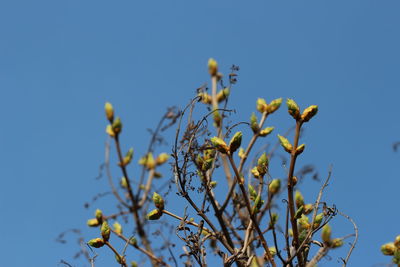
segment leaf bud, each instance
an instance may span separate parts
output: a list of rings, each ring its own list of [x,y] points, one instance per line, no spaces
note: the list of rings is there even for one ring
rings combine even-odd
[[[296,152],[295,153],[296,155],[300,155],[304,150],[305,148],[305,144],[302,144],[296,148]]]
[[[250,118],[250,126],[254,134],[255,133],[259,133],[257,132],[261,129],[260,128],[257,121],[257,117],[254,112],[253,112]]]
[[[262,113],[266,112],[268,107],[267,103],[266,103],[265,99],[262,98],[258,98],[256,103],[256,107],[259,112]]]
[[[331,239],[331,226],[330,228],[329,224],[325,224],[322,229],[321,236],[322,239],[324,243],[330,243]]]
[[[263,129],[259,132],[259,136],[264,137],[270,134],[274,129],[274,127],[267,127]]]
[[[100,222],[102,222],[103,214],[101,210],[100,209],[96,209],[95,214],[96,219]]]
[[[100,223],[97,218],[92,218],[93,219],[89,219],[87,222],[87,225],[90,227],[96,227],[100,225]]]
[[[215,188],[217,186],[218,182],[216,181],[211,181],[210,184],[211,188]]]
[[[110,125],[107,125],[106,129],[106,133],[111,137],[115,137],[115,134],[113,130],[112,125],[108,124]]]
[[[115,258],[118,263],[122,265],[124,264],[125,260],[126,259],[122,256],[118,254],[115,254]]]
[[[224,154],[227,154],[229,151],[229,149],[225,141],[218,137],[214,137],[210,139],[214,147],[220,152]]]
[[[286,152],[291,153],[292,153],[293,147],[290,143],[288,139],[283,136],[279,135],[278,136],[279,140],[281,145],[284,149]]]
[[[213,112],[213,116],[214,124],[217,128],[218,127],[221,125],[222,118],[218,110],[216,110]]]
[[[121,224],[116,221],[113,225],[114,230],[116,233],[121,235],[123,231],[122,228]]]
[[[163,210],[164,208],[164,201],[162,197],[158,193],[154,192],[152,198],[154,204],[158,209]]]
[[[112,129],[115,135],[119,134],[122,130],[122,123],[120,117],[118,117],[113,121],[112,125]]]
[[[161,165],[168,161],[169,157],[170,157],[169,154],[165,153],[161,153],[161,155],[160,153],[156,159],[156,165]]]
[[[313,226],[313,229],[315,229],[319,227],[324,217],[324,214],[322,213],[320,213],[316,215]]]
[[[398,235],[395,239],[394,244],[396,247],[396,248],[400,250],[400,235]]]
[[[212,58],[210,58],[208,62],[208,70],[210,75],[212,76],[216,76],[218,72],[218,64],[216,60]]]
[[[333,248],[337,248],[342,246],[343,244],[343,239],[341,238],[336,238],[332,240],[331,248],[332,247]]]
[[[293,176],[292,179],[293,186],[295,186],[297,184],[298,180],[297,176]]]
[[[301,116],[301,118],[303,122],[307,122],[313,117],[317,114],[318,110],[318,106],[316,105],[312,105],[310,106],[304,110]]]
[[[269,192],[273,195],[277,194],[279,192],[281,184],[281,181],[278,179],[273,179],[269,185]]]
[[[245,156],[245,152],[243,148],[241,147],[240,146],[238,154],[239,158],[243,159]]]
[[[112,104],[108,102],[105,103],[105,105],[104,109],[105,108],[106,117],[112,124],[112,122],[114,118],[114,110]]]
[[[295,193],[295,199],[296,207],[299,208],[304,205],[304,198],[300,191],[297,190]]]
[[[130,265],[131,263],[131,267],[138,267],[138,265],[136,261],[131,261]]]
[[[277,223],[279,216],[277,213],[271,213],[271,218],[269,224],[269,228],[273,228],[273,226]]]
[[[396,248],[393,242],[389,242],[391,243],[387,243],[381,246],[381,252],[385,255],[390,255],[388,256],[394,255],[394,253],[396,249]]]
[[[204,103],[205,104],[210,104],[212,103],[212,99],[211,95],[208,94],[204,92],[203,93],[199,93],[198,96],[200,97],[200,101]]]
[[[92,247],[96,248],[100,248],[100,247],[104,246],[105,243],[104,243],[103,239],[99,238],[94,238],[96,239],[91,239],[87,244]]]
[[[120,184],[122,188],[128,188],[128,186],[126,177],[122,177],[120,181]]]
[[[146,218],[149,220],[157,220],[162,216],[162,212],[158,209],[155,209],[153,210],[147,214]]]
[[[295,218],[297,219],[301,218],[302,214],[303,216],[304,210],[304,206],[300,206],[302,207],[298,208],[295,214]]]
[[[135,237],[131,237],[129,240],[129,244],[131,244],[133,246],[137,246],[137,239]]]
[[[256,199],[257,195],[257,193],[254,188],[251,184],[248,184],[248,188],[250,197],[250,199],[254,201]]]
[[[291,116],[296,120],[300,119],[300,109],[296,102],[292,99],[287,99],[287,101],[286,103],[288,107],[288,111]]]
[[[258,213],[264,202],[261,198],[260,194],[259,196],[258,194],[256,198],[254,201],[254,205],[252,211],[253,215],[254,214]]]
[[[218,103],[223,101],[228,97],[230,93],[230,89],[228,88],[224,88],[223,90],[219,91],[216,97],[217,97],[217,99]]]
[[[269,163],[269,160],[265,152],[260,156],[260,158],[258,160],[257,169],[260,175],[260,176],[264,176],[267,172]]]
[[[255,178],[259,178],[260,176],[260,174],[258,170],[257,166],[253,168],[252,168],[251,172],[254,176]]]
[[[130,148],[123,159],[123,160],[122,164],[118,164],[121,166],[127,166],[131,161],[133,157],[133,148]]]
[[[309,214],[313,211],[313,205],[311,204],[305,204],[304,207],[304,214],[308,215]]]
[[[100,231],[101,229],[101,234],[104,240],[104,241],[108,241],[110,237],[110,229],[107,221],[103,221],[102,225]]]
[[[280,106],[282,102],[282,98],[277,98],[279,99],[276,99],[272,101],[268,104],[267,110],[269,114],[271,114],[277,110]]]
[[[230,141],[229,145],[229,149],[231,153],[233,153],[240,147],[242,139],[242,132],[238,131],[240,132],[236,132]]]

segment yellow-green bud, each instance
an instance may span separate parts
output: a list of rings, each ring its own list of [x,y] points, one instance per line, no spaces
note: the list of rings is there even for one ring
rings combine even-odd
[[[291,153],[292,153],[293,147],[290,143],[288,139],[283,136],[279,135],[278,136],[279,140],[281,145],[284,149],[286,152]]]
[[[112,125],[107,125],[106,129],[106,133],[111,137],[115,137],[115,134],[113,130]]]
[[[269,228],[271,228],[277,223],[279,216],[277,213],[271,213],[271,219],[269,223]]]
[[[152,199],[154,204],[158,209],[163,210],[164,208],[164,201],[162,197],[158,193],[154,192],[153,195]]]
[[[253,168],[252,168],[251,172],[254,176],[255,178],[259,178],[260,176],[260,174],[258,170],[257,166]]]
[[[260,156],[260,158],[258,160],[257,169],[260,175],[260,176],[264,176],[268,170],[269,160],[265,152]]]
[[[315,218],[313,226],[313,229],[315,229],[319,227],[324,217],[324,215],[325,214],[322,213],[318,214]]]
[[[260,128],[257,121],[257,117],[254,112],[253,112],[250,118],[250,126],[253,132],[256,133],[260,130]]]
[[[125,261],[124,257],[118,254],[115,254],[115,258],[116,260],[119,264],[123,264]]]
[[[122,123],[120,117],[118,117],[113,121],[112,125],[112,129],[114,133],[115,134],[119,134],[122,130]]]
[[[112,103],[106,102],[105,105],[105,111],[107,119],[111,122],[113,121],[114,117],[114,110],[111,104]]]
[[[308,217],[303,214],[302,214],[300,218],[299,217],[298,222],[302,229],[308,229],[310,228],[309,219]]]
[[[208,62],[208,66],[209,74],[212,76],[216,76],[218,72],[218,63],[212,58],[210,58]]]
[[[218,184],[217,181],[211,181],[210,184],[211,188],[215,188],[217,185]]]
[[[210,104],[212,103],[212,99],[211,95],[208,94],[204,92],[205,93],[200,93],[197,95],[201,98],[200,100],[205,104]]]
[[[245,155],[245,152],[243,148],[241,147],[240,146],[238,154],[239,158],[243,159]]]
[[[309,214],[313,211],[313,205],[311,204],[305,204],[304,207],[304,214],[308,215]]]
[[[218,110],[215,110],[213,113],[214,126],[219,127],[221,125],[222,117],[219,112]]]
[[[224,88],[224,89],[218,92],[217,97],[217,101],[220,102],[224,101],[229,95],[230,93],[230,89],[228,88]]]
[[[259,132],[259,136],[264,137],[270,134],[274,129],[274,127],[267,127],[265,128]]]
[[[212,166],[212,164],[214,160],[213,158],[205,160],[202,163],[201,167],[202,171],[206,171],[210,169]]]
[[[296,152],[295,153],[296,155],[300,155],[304,150],[305,148],[305,144],[302,144],[296,148]]]
[[[318,106],[316,105],[312,105],[310,106],[304,110],[301,116],[301,118],[303,122],[307,122],[313,117],[317,114],[318,110]]]
[[[104,241],[108,241],[110,237],[110,229],[107,221],[103,221],[102,225],[100,231],[101,229],[101,234],[104,240]]]
[[[297,184],[298,180],[299,179],[295,176],[293,176],[292,179],[293,186]]]
[[[152,153],[150,152],[145,156],[144,156],[139,160],[139,164],[142,165],[146,166],[146,168],[150,170],[150,169],[154,169],[156,165],[156,161],[155,161]]]
[[[131,267],[138,267],[138,265],[136,261],[131,261]]]
[[[297,120],[300,119],[300,109],[296,102],[292,99],[287,99],[287,101],[286,103],[288,107],[288,111],[291,116],[295,119]]]
[[[269,192],[273,195],[278,193],[280,189],[281,183],[282,182],[278,179],[273,179],[269,185]]]
[[[118,164],[124,166],[128,165],[131,161],[133,157],[133,148],[130,148],[123,159],[123,160],[122,164]]]
[[[269,247],[268,249],[272,257],[273,256],[274,257],[277,253],[276,248],[274,247]]]
[[[133,246],[137,246],[137,241],[135,237],[131,237],[129,240],[129,244],[131,244]]]
[[[162,211],[159,210],[159,209],[155,209],[151,211],[147,214],[146,218],[149,220],[158,220],[162,215]]]
[[[256,104],[257,110],[262,113],[266,112],[268,107],[267,103],[266,103],[265,99],[261,98],[258,98]]]
[[[295,193],[295,199],[296,207],[298,208],[304,205],[304,198],[300,191],[297,190]]]
[[[262,206],[264,202],[261,198],[260,194],[259,196],[258,194],[256,198],[254,201],[254,205],[252,211],[253,214],[258,213],[258,212]]]
[[[331,239],[331,227],[327,224],[325,224],[322,229],[321,236],[322,239],[324,243],[330,243]]]
[[[101,210],[100,209],[96,209],[95,214],[96,219],[100,222],[102,222],[103,214]]]
[[[214,137],[210,139],[214,147],[220,152],[224,154],[227,154],[229,151],[229,149],[225,141],[218,137]]]
[[[121,187],[124,188],[128,188],[127,180],[126,177],[122,177],[120,183]]]
[[[121,235],[123,231],[122,228],[121,224],[117,222],[116,221],[113,225],[114,230],[116,233]]]
[[[87,244],[92,247],[96,248],[100,248],[100,247],[104,246],[105,243],[104,243],[103,239],[99,238],[94,238],[96,239],[91,239]]]
[[[268,104],[268,108],[267,109],[268,113],[270,113],[270,114],[274,112],[278,109],[279,109],[280,106],[282,102],[282,98],[277,98],[279,99],[276,99],[272,101]]]
[[[300,206],[302,207],[298,208],[295,214],[295,218],[297,219],[301,218],[302,214],[303,216],[304,210],[304,206]]]
[[[343,244],[343,239],[341,238],[336,238],[332,240],[332,243],[331,247],[333,248],[337,248],[342,246]]]
[[[240,147],[242,139],[242,132],[238,131],[240,132],[236,132],[230,141],[229,145],[229,149],[231,153],[233,153]]]
[[[394,244],[397,248],[398,249],[400,250],[400,235],[398,235],[395,239]]]
[[[156,163],[157,165],[161,165],[168,161],[169,157],[170,157],[169,154],[165,153],[161,153],[161,155],[160,153],[156,159]]]
[[[93,219],[89,219],[87,222],[87,225],[90,227],[96,227],[100,225],[100,223],[97,218],[92,218]]]
[[[394,255],[394,253],[396,249],[396,248],[393,242],[389,242],[391,243],[387,243],[381,246],[381,252],[385,255]]]
[[[248,188],[250,197],[251,200],[255,200],[257,196],[257,193],[254,188],[251,184],[248,184]]]
[[[215,150],[213,149],[207,149],[205,150],[204,151],[204,158],[205,160],[210,159],[214,159],[215,155]]]

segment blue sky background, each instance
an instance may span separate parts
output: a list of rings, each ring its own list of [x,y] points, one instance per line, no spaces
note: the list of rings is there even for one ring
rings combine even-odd
[[[360,240],[348,266],[368,266],[390,262],[390,258],[380,255],[379,246],[399,235],[398,191],[399,187],[400,154],[392,151],[391,144],[400,139],[399,108],[400,34],[400,1],[163,1],[21,1],[0,1],[0,113],[3,119],[0,141],[1,185],[0,189],[1,235],[0,249],[4,255],[0,260],[0,266],[56,266],[62,258],[78,266],[89,266],[83,262],[71,260],[77,249],[73,236],[65,246],[55,242],[58,233],[70,228],[81,228],[88,240],[98,232],[85,226],[86,220],[92,216],[93,209],[85,210],[83,205],[97,193],[108,190],[106,180],[95,180],[104,157],[105,125],[103,106],[105,101],[111,101],[124,121],[123,145],[135,147],[135,161],[144,153],[149,138],[146,128],[154,127],[163,110],[172,105],[184,106],[193,96],[196,88],[209,80],[206,67],[208,57],[215,57],[220,64],[221,71],[227,74],[232,63],[240,66],[239,81],[232,93],[230,104],[236,109],[235,120],[247,120],[258,96],[269,100],[279,97],[293,97],[303,108],[311,104],[319,104],[319,115],[309,123],[303,141],[308,145],[300,164],[313,163],[323,177],[333,163],[333,177],[325,196],[326,200],[354,218],[360,228]],[[284,132],[294,122],[282,108],[268,124],[277,126],[275,134]],[[114,260],[103,249],[95,266],[110,266]],[[335,232],[343,234],[351,231],[351,225],[338,218]],[[312,182],[309,188],[302,187],[306,198],[312,201],[319,185]],[[338,266],[337,257],[346,255],[344,248],[327,261],[320,266]],[[97,203],[107,212],[112,210],[109,197]],[[277,161],[273,167],[278,175],[285,172]],[[133,167],[132,174],[140,169]]]

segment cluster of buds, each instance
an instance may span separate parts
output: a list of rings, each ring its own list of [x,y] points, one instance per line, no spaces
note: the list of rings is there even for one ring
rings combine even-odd
[[[133,148],[130,148],[123,159],[122,162],[119,162],[119,166],[126,166],[132,161],[133,155]]]
[[[87,244],[95,248],[99,248],[105,245],[108,241],[110,237],[110,233],[111,231],[107,221],[105,220],[104,220],[101,225],[100,231],[102,238],[96,238],[89,240]]]
[[[327,224],[325,224],[322,229],[321,236],[323,243],[330,248],[338,248],[342,246],[343,244],[343,239],[341,238],[336,238],[332,239],[331,236],[331,227]]]
[[[200,174],[202,174],[201,172],[205,172],[211,168],[214,160],[215,154],[215,150],[213,149],[207,149],[203,151],[203,155],[198,154],[196,158],[195,163],[200,172]]]
[[[240,132],[236,132],[229,142],[229,147],[224,140],[218,137],[214,137],[210,139],[212,144],[215,148],[218,151],[223,154],[232,154],[238,150],[241,144],[242,138],[242,132],[238,131]]]
[[[282,102],[282,98],[279,98],[272,101],[268,104],[266,103],[265,99],[261,98],[258,98],[256,105],[257,109],[260,113],[265,113],[271,114],[277,110],[280,106]]]
[[[381,246],[381,252],[385,255],[389,256],[393,256],[392,261],[395,264],[400,265],[400,235],[399,235],[395,238],[394,242],[390,242],[385,244]]]
[[[108,102],[106,102],[105,107],[106,118],[110,123],[106,128],[106,133],[108,134],[112,137],[116,137],[122,130],[122,123],[120,118],[118,117],[114,118],[114,110],[112,105]]]
[[[269,192],[272,196],[278,193],[280,189],[281,185],[281,181],[278,179],[273,179],[269,185],[268,190],[269,188]]]
[[[220,103],[227,99],[230,94],[230,90],[228,87],[219,91],[216,96],[218,104],[219,103]],[[202,103],[210,105],[212,104],[212,96],[205,92],[200,92],[198,95],[199,98]]]
[[[95,212],[95,218],[90,219],[87,221],[87,225],[90,227],[96,227],[101,225],[103,221],[103,214],[101,210],[99,209],[98,208]]]
[[[149,220],[157,220],[162,216],[164,208],[164,200],[161,195],[157,194],[159,193],[154,192],[152,198],[154,204],[156,208],[148,213],[146,217]]]
[[[307,122],[313,117],[317,114],[318,110],[318,106],[316,105],[312,105],[307,108],[300,114],[300,109],[296,102],[292,99],[287,99],[287,102],[286,102],[288,109],[289,114],[297,121],[302,122]]]
[[[144,166],[149,170],[155,169],[156,167],[161,165],[167,162],[170,156],[166,153],[160,153],[156,159],[154,159],[153,153],[149,152],[148,154],[144,156],[139,160],[139,164]]]

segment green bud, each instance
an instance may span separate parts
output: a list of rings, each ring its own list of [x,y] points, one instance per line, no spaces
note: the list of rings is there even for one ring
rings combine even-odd
[[[127,166],[131,161],[133,157],[133,148],[130,148],[123,159],[122,167],[123,166]]]
[[[102,225],[100,231],[101,229],[101,234],[104,240],[104,241],[108,241],[110,237],[110,229],[107,221],[103,221]]]
[[[293,147],[290,143],[288,139],[283,136],[279,135],[278,136],[279,140],[281,145],[284,149],[286,152],[291,153],[293,149]]]
[[[230,89],[228,88],[224,88],[223,90],[219,91],[217,95],[217,99],[218,103],[223,101],[228,97],[230,93]]]
[[[296,155],[300,155],[304,150],[305,148],[305,144],[302,144],[296,148],[296,152],[295,153]]]
[[[122,228],[121,224],[120,224],[117,222],[116,221],[113,225],[114,230],[116,233],[121,235],[123,231]]]
[[[210,184],[211,188],[215,188],[217,185],[217,181],[211,181]]]
[[[114,117],[114,111],[112,106],[111,103],[107,102],[105,104],[105,111],[107,119],[111,122],[113,121]]]
[[[243,148],[241,147],[240,146],[238,154],[239,158],[243,159],[245,155],[245,152]]]
[[[313,229],[315,229],[319,227],[324,217],[324,215],[325,214],[322,213],[318,214],[315,218],[314,224],[313,225]]]
[[[100,222],[102,222],[103,214],[101,210],[100,209],[96,209],[95,214],[96,219]]]
[[[381,246],[381,252],[385,255],[394,255],[394,251],[395,253],[396,248],[393,242],[389,242],[391,243],[387,243]]]
[[[115,137],[115,134],[113,130],[112,125],[107,125],[106,129],[106,133],[111,137]]]
[[[295,199],[296,207],[299,208],[304,205],[304,198],[300,191],[297,190],[295,193]]]
[[[295,119],[297,120],[300,119],[300,109],[296,102],[292,99],[287,99],[287,101],[286,103],[288,107],[288,111],[291,116]]]
[[[105,243],[104,243],[103,239],[99,238],[94,238],[96,239],[91,239],[87,244],[92,247],[96,248],[100,248],[100,247],[104,246]]]
[[[122,177],[120,183],[121,187],[124,188],[128,188],[127,180],[126,177]]]
[[[164,208],[164,201],[162,197],[158,193],[154,192],[153,195],[152,199],[154,204],[158,209],[163,210]]]
[[[162,211],[159,210],[159,209],[155,209],[153,210],[147,214],[146,218],[149,220],[158,220],[162,215]]]
[[[270,134],[274,129],[274,127],[267,127],[265,128],[259,132],[259,136],[264,137]]]
[[[214,137],[210,139],[214,147],[220,152],[224,154],[227,154],[229,151],[229,149],[225,142],[225,141],[218,137]]]
[[[309,219],[308,217],[303,214],[302,214],[298,220],[298,222],[301,227],[301,229],[308,229],[310,228]]]
[[[279,192],[281,184],[281,181],[278,179],[273,179],[269,185],[269,192],[273,195],[277,194]]]
[[[260,175],[260,176],[264,176],[267,172],[269,163],[269,160],[265,152],[260,156],[260,158],[258,160],[257,169]]]
[[[138,265],[136,261],[131,261],[131,267],[138,267]]]
[[[258,98],[256,104],[257,110],[262,113],[265,113],[263,112],[267,111],[268,106],[265,100],[266,99],[260,98]]]
[[[212,97],[208,94],[204,92],[205,93],[199,93],[198,96],[200,97],[200,101],[204,103],[205,104],[212,104]]]
[[[259,196],[258,194],[254,202],[254,205],[252,211],[253,214],[258,213],[264,202],[261,198],[260,194]]]
[[[216,60],[212,58],[210,58],[208,62],[208,66],[209,74],[212,76],[216,76],[218,72],[218,64]]]
[[[118,117],[113,121],[112,125],[112,129],[114,133],[115,134],[119,134],[122,130],[122,123],[120,117]]]
[[[238,131],[240,132],[236,132],[230,141],[229,145],[229,149],[231,153],[233,153],[240,147],[242,139],[242,132]]]
[[[217,127],[219,127],[220,126],[222,121],[222,117],[219,112],[218,110],[215,110],[213,113],[214,126]]]
[[[332,240],[332,243],[331,247],[333,248],[337,248],[342,246],[343,244],[343,239],[341,238],[336,238]]]
[[[250,199],[254,201],[256,198],[258,194],[257,193],[254,188],[251,184],[248,184],[248,188],[250,197]]]
[[[260,176],[260,174],[257,167],[258,166],[254,167],[251,171],[251,172],[254,176],[255,178],[259,178]]]
[[[303,229],[303,231],[302,229],[299,235],[299,242],[302,243],[305,239],[307,235],[308,231],[307,229]]]
[[[131,237],[129,240],[129,244],[131,244],[133,246],[137,246],[137,241],[135,237]]]
[[[282,98],[277,98],[279,99],[276,99],[272,101],[268,104],[268,106],[267,110],[269,114],[271,114],[277,110],[280,106],[282,102]]]
[[[305,204],[304,207],[304,214],[308,215],[309,214],[313,211],[313,205],[311,204]]]
[[[271,219],[269,223],[269,228],[271,228],[277,223],[279,216],[277,213],[271,213]]]
[[[90,227],[96,227],[100,225],[100,223],[97,218],[92,218],[94,219],[90,219],[87,221],[87,225]]]
[[[317,105],[314,105],[310,106],[304,110],[301,116],[301,118],[303,122],[307,122],[313,117],[317,114],[318,110],[318,106]]]
[[[274,257],[277,253],[276,248],[274,247],[269,247],[268,249],[272,257]]]
[[[116,260],[119,264],[123,264],[124,260],[125,261],[123,257],[124,256],[118,255],[120,254],[115,254],[115,258]]]
[[[210,159],[214,159],[215,155],[215,153],[216,153],[214,149],[205,149],[203,155],[204,153],[204,159],[206,160]]]
[[[260,129],[260,128],[257,121],[257,117],[254,112],[253,112],[250,118],[250,126],[253,132],[253,133],[257,133]]]
[[[396,247],[396,248],[400,250],[400,235],[398,235],[395,239],[394,244]]]
[[[330,243],[331,241],[331,227],[327,224],[325,224],[322,229],[321,236],[322,239],[324,243]]]
[[[202,165],[200,166],[202,167],[202,171],[206,171],[209,170],[212,166],[212,164],[214,160],[213,158],[205,160],[204,160]]]
[[[156,159],[156,165],[161,165],[168,161],[169,157],[170,157],[169,154],[165,153],[161,153]]]
[[[297,219],[301,218],[301,217],[303,214],[304,210],[304,206],[300,206],[302,207],[298,208],[295,214],[295,218]]]

